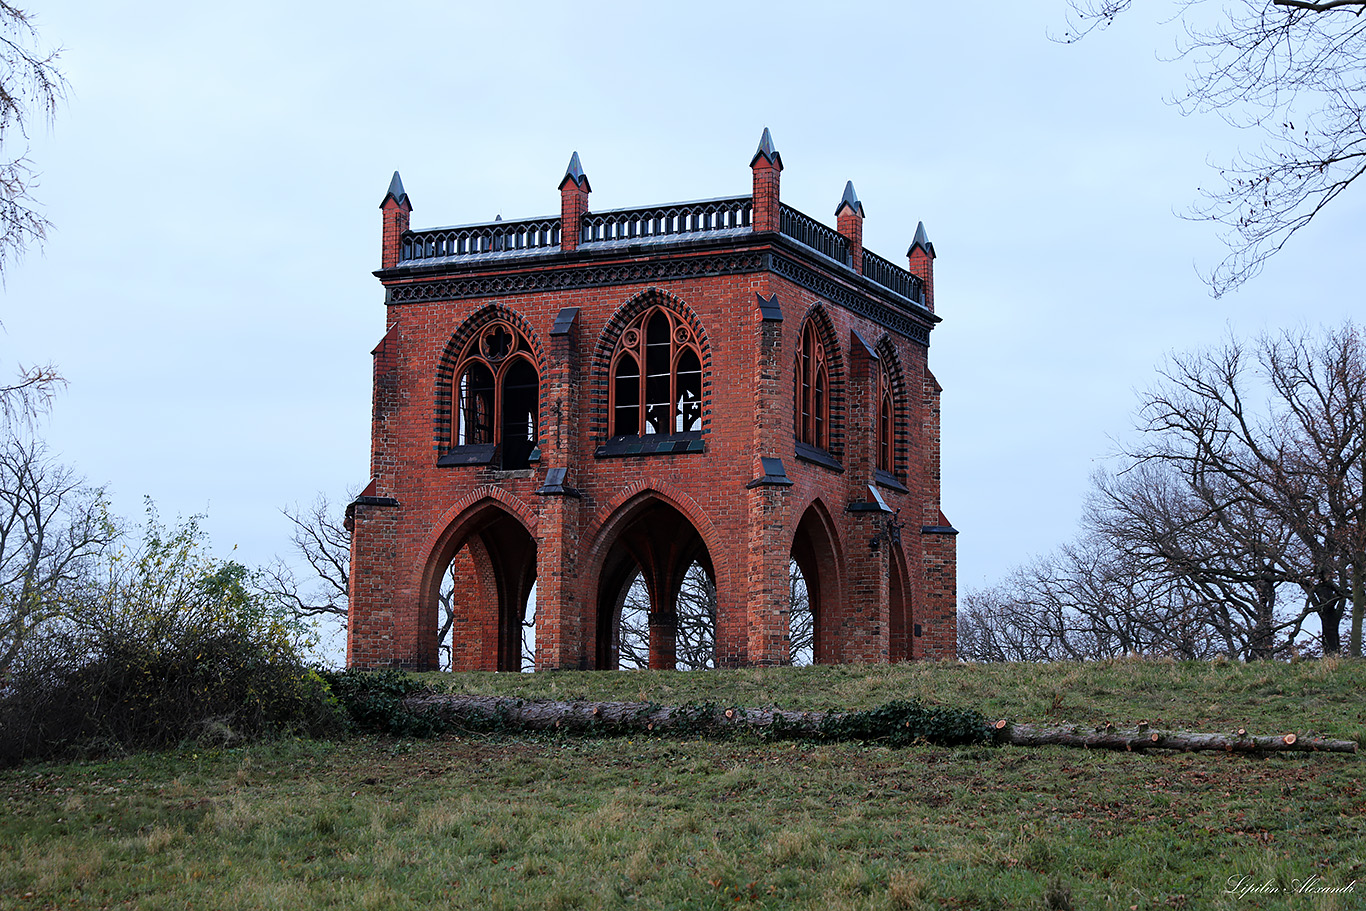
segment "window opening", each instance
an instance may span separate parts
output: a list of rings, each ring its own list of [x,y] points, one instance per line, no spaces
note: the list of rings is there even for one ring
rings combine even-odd
[[[828,399],[829,377],[823,344],[819,340],[814,322],[808,320],[802,331],[801,346],[796,365],[795,390],[797,399],[794,410],[797,417],[795,431],[799,440],[821,449],[828,449],[829,404]]]
[[[506,470],[526,468],[536,446],[539,393],[538,375],[530,356],[530,345],[510,325],[500,320],[488,325],[465,348],[458,366],[454,408],[456,424],[453,443],[457,446],[497,443],[501,453],[500,467]]]
[[[655,307],[638,317],[624,330],[612,363],[610,389],[611,393],[612,436],[635,435],[665,435],[700,430],[702,414],[702,374],[700,353],[694,333],[678,316],[663,308]]]

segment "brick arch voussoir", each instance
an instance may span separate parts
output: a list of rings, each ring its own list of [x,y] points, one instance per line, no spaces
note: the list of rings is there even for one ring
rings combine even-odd
[[[418,571],[415,590],[421,594],[424,604],[432,600],[430,596],[449,560],[472,529],[483,521],[490,511],[500,512],[510,516],[520,523],[534,541],[537,537],[538,518],[535,512],[525,501],[498,487],[482,485],[468,492],[443,513],[423,543],[421,552],[426,555]]]
[[[590,431],[594,438],[606,437],[608,422],[607,411],[611,362],[621,336],[630,323],[648,309],[658,306],[671,311],[689,326],[698,342],[704,379],[712,373],[712,355],[708,336],[700,318],[694,309],[682,299],[662,289],[652,286],[627,299],[605,323],[595,346],[591,363],[590,405],[594,416]],[[711,411],[710,385],[704,380],[703,393],[703,422],[705,427]]]
[[[526,339],[531,348],[531,355],[538,377],[545,377],[547,361],[543,343],[529,322],[517,311],[500,302],[493,302],[475,311],[461,323],[441,353],[436,367],[433,394],[434,430],[434,447],[442,453],[452,445],[451,436],[454,408],[452,397],[455,370],[458,365],[460,355],[481,329],[490,322],[500,319],[507,321]]]

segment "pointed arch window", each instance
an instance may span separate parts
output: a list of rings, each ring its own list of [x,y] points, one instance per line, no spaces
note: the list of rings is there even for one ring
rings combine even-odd
[[[889,475],[893,474],[895,457],[895,435],[894,431],[895,413],[895,404],[891,379],[884,363],[879,375],[879,404],[876,439],[876,469]]]
[[[623,331],[611,363],[610,386],[611,436],[673,435],[702,430],[702,373],[699,343],[694,332],[678,315],[662,307],[653,307],[635,319]]]
[[[798,440],[822,450],[829,449],[829,371],[824,343],[820,339],[815,322],[808,319],[802,330],[801,343],[795,368],[795,432]]]
[[[482,328],[461,352],[455,373],[452,408],[454,423],[452,443],[457,447],[485,447],[491,450],[498,467],[507,470],[527,468],[536,447],[539,383],[531,348],[526,339],[506,320],[495,320]]]

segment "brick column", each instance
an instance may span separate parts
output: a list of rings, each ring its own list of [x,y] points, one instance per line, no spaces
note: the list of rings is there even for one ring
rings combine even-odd
[[[579,244],[583,220],[588,210],[588,197],[592,188],[583,172],[577,151],[575,151],[559,186],[562,200],[561,209],[561,250],[566,253],[576,250]]]
[[[863,254],[862,229],[864,210],[854,191],[852,181],[847,181],[842,200],[836,209],[837,231],[847,239],[849,246],[850,265],[858,274],[863,274]]]
[[[951,659],[956,657],[957,618],[956,613],[956,537],[958,533],[945,518],[940,505],[941,461],[940,400],[942,389],[928,369],[924,373],[923,429],[924,443],[922,490],[923,513],[921,530],[924,556],[924,593],[911,621],[920,627],[920,636],[911,637],[913,657]]]
[[[562,308],[550,330],[547,374],[541,378],[541,402],[538,446],[545,471],[544,481],[537,493],[541,499],[537,546],[537,595],[536,664],[538,670],[586,668],[591,662],[592,629],[585,629],[585,607],[578,585],[578,553],[580,522],[580,493],[572,486],[579,466],[577,441],[580,424],[580,400],[578,394],[578,358],[579,308]]]
[[[753,175],[752,218],[752,230],[756,232],[777,232],[780,226],[780,174],[783,168],[780,154],[774,150],[770,131],[765,127],[757,150],[751,161]]]
[[[380,205],[383,215],[382,250],[381,267],[385,269],[392,268],[401,260],[402,236],[409,229],[412,206],[401,182],[399,172],[395,171],[386,195]]]
[[[890,658],[890,600],[888,520],[893,515],[877,490],[873,478],[875,463],[875,420],[880,364],[877,356],[858,332],[851,332],[845,393],[846,399],[845,478],[851,498],[848,506],[847,573],[840,616],[835,619],[834,641],[841,643],[840,661],[867,663],[887,662]],[[878,538],[876,550],[871,542]]]
[[[791,514],[790,489],[792,485],[781,455],[791,451],[793,404],[790,368],[783,344],[783,313],[776,293],[768,297],[758,294],[751,324],[754,376],[752,458],[754,479],[748,483],[747,598],[745,613],[746,663],[753,665],[778,665],[789,659],[788,631],[790,603],[788,576]]]
[[[919,222],[912,244],[908,250],[908,271],[920,278],[924,285],[925,302],[930,312],[934,313],[934,294],[933,261],[936,256],[933,245],[928,238],[923,222]]]

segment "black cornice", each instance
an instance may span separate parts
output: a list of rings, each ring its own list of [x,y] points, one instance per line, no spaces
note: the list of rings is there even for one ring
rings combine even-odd
[[[754,234],[751,241],[739,241],[734,237],[691,240],[662,247],[658,244],[616,245],[609,249],[485,259],[466,263],[448,261],[399,266],[374,272],[386,286],[386,305],[394,306],[423,301],[452,300],[769,271],[917,343],[929,346],[929,332],[941,319],[923,307],[777,233]]]

